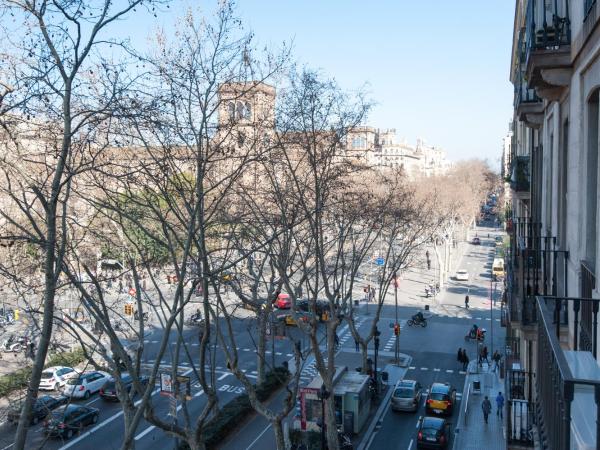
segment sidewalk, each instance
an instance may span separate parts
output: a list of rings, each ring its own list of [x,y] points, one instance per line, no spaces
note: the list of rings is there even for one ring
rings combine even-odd
[[[455,437],[453,445],[453,450],[507,450],[505,421],[498,417],[495,399],[500,391],[506,397],[503,380],[499,376],[499,371],[490,373],[488,365],[484,363],[483,368],[479,368],[479,373],[475,373],[477,369],[476,361],[470,361],[468,375],[466,376],[460,413],[457,423],[453,425],[455,432]],[[492,404],[492,412],[489,417],[487,425],[484,421],[481,405],[486,394]],[[480,382],[480,392],[474,391],[474,382]]]

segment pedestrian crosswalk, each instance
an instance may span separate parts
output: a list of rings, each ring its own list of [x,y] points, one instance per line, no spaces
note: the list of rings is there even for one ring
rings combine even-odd
[[[448,369],[439,368],[419,367],[413,366],[409,366],[408,370],[414,370],[427,371],[431,370],[435,372],[439,372],[443,371],[448,374],[457,373],[461,375],[466,375],[467,372],[462,370]]]

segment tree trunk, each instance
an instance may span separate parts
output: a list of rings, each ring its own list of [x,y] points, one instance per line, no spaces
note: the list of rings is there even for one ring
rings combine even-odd
[[[368,362],[367,364],[368,356],[368,342],[362,343],[361,341],[360,345],[361,349],[362,363],[362,373],[366,375],[368,368]]]
[[[265,311],[261,310],[258,316],[258,328],[257,357],[257,384],[262,384],[265,380],[265,368],[266,346],[266,342],[267,314]],[[275,330],[271,330],[271,334],[270,338],[274,340],[273,331]]]
[[[336,420],[335,419],[335,412],[334,393],[332,392],[326,402],[325,409],[326,436],[327,440],[328,450],[338,450],[339,445]]]
[[[282,423],[281,419],[277,418],[271,421],[271,423],[275,434],[276,446],[277,450],[286,450],[285,442]]]

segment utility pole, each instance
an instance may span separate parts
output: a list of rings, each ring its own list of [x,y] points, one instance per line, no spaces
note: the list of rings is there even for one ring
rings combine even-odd
[[[395,272],[393,277],[394,285],[395,312],[395,324],[394,328],[395,334],[395,361],[398,366],[399,362],[399,336],[400,332],[398,320],[398,285],[397,272]]]

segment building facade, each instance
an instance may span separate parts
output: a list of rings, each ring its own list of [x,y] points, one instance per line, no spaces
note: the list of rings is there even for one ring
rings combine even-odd
[[[509,152],[505,158],[506,180],[510,187],[511,216],[506,224],[511,237],[511,249],[507,256],[506,308],[503,312],[503,324],[507,326],[507,356],[508,430],[509,446],[528,446],[546,449],[577,449],[600,448],[598,417],[600,401],[600,371],[598,347],[598,327],[599,295],[596,279],[600,256],[598,234],[598,184],[600,62],[600,7],[595,0],[516,0],[510,78],[514,86],[514,116]]]

